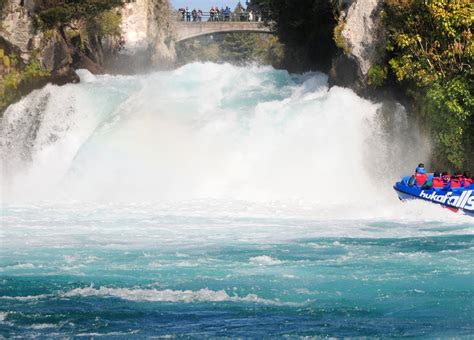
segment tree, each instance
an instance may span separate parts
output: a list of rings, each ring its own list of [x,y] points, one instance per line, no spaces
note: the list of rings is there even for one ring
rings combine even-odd
[[[474,86],[472,65],[474,56],[474,51],[472,30],[474,17],[474,4],[469,0],[386,0],[384,19],[389,38],[387,48],[391,56],[389,64],[397,80],[405,85],[409,94],[414,97],[425,124],[432,133],[438,147],[436,153],[448,161],[453,167],[460,168],[467,163],[472,162],[474,126]]]
[[[233,63],[242,64],[248,61],[253,59],[256,47],[256,39],[254,34],[228,33],[225,37],[222,45],[223,53],[222,53],[224,60]]]
[[[390,39],[388,47],[389,51],[393,52],[393,58],[389,61],[399,81],[406,80],[414,81],[419,86],[425,86],[435,81],[449,79],[459,75],[472,72],[472,65],[474,49],[472,32],[474,5],[470,0],[387,0],[386,13],[386,21]]]
[[[45,27],[49,28],[68,25],[71,21],[83,19],[84,20],[92,20],[104,12],[123,5],[124,0],[60,0],[58,1],[52,1],[53,5],[50,3],[39,8],[38,15],[42,23]]]
[[[253,0],[251,3],[252,8],[258,8],[266,21],[274,24],[273,28],[277,34],[281,42],[285,44],[287,59],[286,64],[291,71],[302,71],[307,68],[327,71],[331,68],[332,58],[337,53],[337,47],[333,39],[333,30],[337,23],[333,11],[333,7],[330,1],[326,0],[302,0],[298,1],[290,0]]]

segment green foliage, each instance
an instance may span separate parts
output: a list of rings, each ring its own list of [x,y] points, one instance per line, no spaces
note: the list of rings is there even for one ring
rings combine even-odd
[[[15,67],[18,63],[18,57],[13,53],[12,52],[9,56],[10,62],[12,67]]]
[[[386,24],[389,34],[388,50],[393,52],[393,58],[389,61],[392,68],[399,81],[407,80],[412,81],[418,86],[426,86],[438,80],[450,79],[458,75],[471,72],[474,52],[472,29],[474,17],[474,4],[469,0],[387,0],[386,11]]]
[[[13,72],[5,76],[4,80],[3,78],[5,89],[7,90],[11,89],[12,90],[16,90],[20,81],[20,77],[18,73],[17,72]]]
[[[4,110],[7,106],[15,100],[17,96],[17,90],[19,82],[19,76],[17,72],[12,72],[7,75],[4,78],[0,77],[0,112]]]
[[[231,33],[226,35],[222,45],[223,51],[223,56],[226,61],[233,63],[242,64],[249,61],[253,59],[255,51],[256,42],[256,38],[254,34],[249,34]]]
[[[201,38],[192,39],[178,43],[176,46],[177,56],[178,61],[183,64],[187,63],[196,62],[218,62],[220,59],[220,48],[219,43],[212,39],[212,40],[207,37],[199,37]]]
[[[343,51],[346,55],[350,55],[352,51],[346,40],[343,36],[342,33],[344,29],[345,25],[345,21],[343,20],[339,20],[338,24],[335,26],[334,31],[333,37],[334,41],[339,48],[343,50]]]
[[[67,37],[70,41],[72,45],[78,49],[83,52],[85,51],[89,43],[89,31],[93,34],[97,34],[97,31],[93,30],[90,31],[90,30],[83,27],[78,28],[80,29],[68,29],[64,30],[64,32]]]
[[[200,62],[228,62],[241,65],[250,62],[254,62],[265,65],[272,65],[279,68],[284,55],[283,46],[275,35],[254,33],[233,33],[231,34],[216,34],[211,38],[208,36],[201,37],[181,42],[176,46],[179,63]]]
[[[0,76],[0,112],[6,108],[10,104],[18,98],[20,94],[18,90],[20,86],[26,85],[34,81],[50,76],[50,72],[44,69],[41,64],[39,60],[33,59],[22,71],[14,70],[2,78]]]
[[[428,88],[424,103],[425,105],[424,109],[428,119],[430,120],[434,135],[439,143],[443,146],[442,150],[444,155],[452,165],[459,169],[464,165],[465,161],[466,148],[471,147],[469,137],[473,127],[474,99],[474,81],[462,77],[458,77],[447,81],[443,84],[437,82],[433,84]]]
[[[96,21],[96,25],[98,32],[97,32],[100,37],[108,36],[115,37],[119,37],[121,34],[121,16],[119,12],[115,10],[111,10],[103,12],[99,15]]]
[[[58,6],[46,9],[40,12],[39,11],[39,16],[44,26],[50,28],[60,24],[68,23],[70,21],[74,18],[74,7],[65,4],[62,6]]]
[[[9,56],[4,55],[3,58],[3,64],[6,68],[10,68],[11,64]]]
[[[74,20],[79,20],[83,19],[88,21],[98,17],[103,13],[110,10],[123,5],[124,0],[61,0],[53,2],[56,4],[53,6],[44,6],[39,10],[38,15],[42,23],[46,28],[50,28],[68,24]]]
[[[38,78],[51,76],[49,71],[44,69],[41,64],[39,60],[35,59],[28,64],[20,74],[20,79],[24,82],[28,82],[32,80]]]
[[[257,36],[256,45],[256,49],[254,55],[257,63],[267,65],[271,65],[277,68],[281,67],[285,56],[283,44],[279,40],[275,35],[262,34]]]
[[[334,33],[334,28],[337,23],[333,11],[333,6],[330,1],[322,0],[300,0],[296,2],[293,0],[252,0],[251,5],[261,12],[265,20],[274,23],[274,29],[278,36],[280,41],[286,46],[287,55],[285,64],[292,71],[303,71],[309,68],[325,71],[329,71],[332,61],[332,57],[337,53],[337,47],[333,39]]]
[[[383,84],[387,77],[388,69],[386,66],[383,66],[376,64],[369,69],[368,74],[368,83],[369,85],[377,87],[383,85]]]
[[[472,30],[474,18],[474,3],[469,0],[386,0],[384,21],[388,34],[387,50],[392,55],[388,63],[397,81],[404,85],[408,94],[413,97],[426,126],[431,132],[437,144],[436,154],[447,160],[453,166],[460,168],[467,163],[473,164],[474,160],[467,158],[473,153],[474,143],[473,139],[474,101],[473,71],[474,51]]]

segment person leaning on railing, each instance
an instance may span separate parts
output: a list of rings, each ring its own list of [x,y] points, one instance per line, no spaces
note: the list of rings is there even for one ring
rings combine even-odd
[[[243,10],[239,12],[232,12],[228,6],[225,9],[223,8],[219,10],[217,7],[211,7],[210,12],[204,12],[200,9],[194,9],[191,11],[188,7],[184,8],[179,8],[176,12],[176,21],[197,22],[202,22],[203,17],[208,18],[207,21],[214,22],[225,21],[229,22],[230,21],[234,22],[238,21],[243,22],[261,22],[261,16],[259,12]]]

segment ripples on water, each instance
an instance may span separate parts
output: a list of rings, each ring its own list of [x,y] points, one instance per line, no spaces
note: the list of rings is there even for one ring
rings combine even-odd
[[[0,336],[93,337],[195,336],[266,337],[298,336],[345,337],[452,337],[473,335],[474,239],[472,219],[420,202],[401,204],[389,186],[404,166],[383,157],[394,151],[378,121],[377,105],[358,98],[350,91],[336,88],[328,91],[324,74],[295,76],[268,68],[238,68],[227,65],[192,64],[175,71],[135,77],[95,77],[82,72],[83,83],[59,88],[50,86],[27,97],[24,101],[10,108],[2,123],[3,194],[0,259]],[[396,144],[403,151],[404,141],[417,136],[402,136]],[[340,171],[351,175],[341,181]]]

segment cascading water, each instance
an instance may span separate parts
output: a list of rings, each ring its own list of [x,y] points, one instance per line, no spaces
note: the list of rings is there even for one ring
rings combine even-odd
[[[49,86],[29,96],[6,113],[3,125],[3,159],[7,167],[8,189],[14,198],[30,199],[35,196],[44,199],[67,197],[90,201],[183,200],[198,198],[237,199],[259,201],[306,199],[321,204],[355,204],[364,193],[370,203],[380,199],[380,193],[400,175],[396,161],[384,157],[390,147],[378,125],[377,105],[362,99],[349,90],[340,88],[327,89],[325,74],[292,76],[283,71],[254,67],[246,71],[229,65],[193,64],[172,72],[132,77],[94,77],[85,71],[81,73],[83,84],[60,87]],[[377,176],[386,164],[393,167],[383,178]],[[427,150],[419,148],[413,154],[425,155]],[[405,135],[393,143],[401,144]]]
[[[346,88],[328,88],[325,74],[293,75],[267,67],[241,67],[211,64],[189,64],[177,70],[138,76],[95,76],[80,70],[81,84],[58,87],[49,85],[8,108],[0,125],[0,154],[2,162],[2,282],[0,286],[0,336],[54,335],[167,336],[268,336],[301,335],[340,336],[447,336],[472,332],[472,303],[472,263],[473,241],[471,219],[424,203],[400,204],[390,185],[430,153],[428,145],[408,121],[402,107],[395,108],[388,123],[378,104],[362,99]],[[408,301],[413,307],[404,313]],[[422,314],[430,306],[431,315]]]

